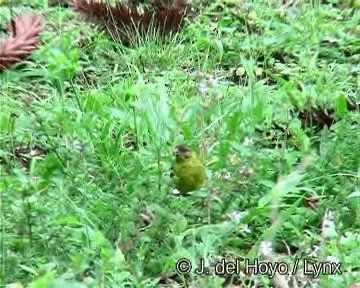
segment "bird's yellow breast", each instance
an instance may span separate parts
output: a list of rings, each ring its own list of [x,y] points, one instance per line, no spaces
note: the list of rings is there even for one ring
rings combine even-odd
[[[205,178],[205,170],[204,166],[201,161],[194,152],[193,152],[189,158],[177,159],[175,165],[174,170],[176,178],[176,188],[182,192],[189,192],[200,188],[204,182]]]

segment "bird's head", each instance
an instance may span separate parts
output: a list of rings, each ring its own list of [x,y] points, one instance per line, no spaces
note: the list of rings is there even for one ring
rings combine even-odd
[[[190,147],[185,145],[179,145],[175,147],[175,149],[174,154],[176,158],[176,162],[181,162],[191,157],[192,155],[192,151]]]

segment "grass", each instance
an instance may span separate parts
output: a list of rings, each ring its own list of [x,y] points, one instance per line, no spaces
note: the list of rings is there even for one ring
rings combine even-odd
[[[165,42],[155,38],[133,47],[125,47],[79,19],[71,9],[49,6],[43,1],[32,1],[31,7],[21,1],[12,8],[14,12],[29,11],[41,12],[47,21],[42,44],[28,60],[0,73],[1,245],[0,286],[9,287],[192,287],[257,287],[284,286],[288,279],[278,273],[273,277],[263,274],[217,276],[210,267],[209,275],[198,275],[193,271],[184,275],[175,272],[179,258],[189,258],[195,270],[202,257],[207,264],[226,257],[228,262],[240,258],[243,272],[246,258],[293,264],[300,258],[299,266],[288,287],[348,287],[359,282],[359,152],[360,147],[359,110],[347,111],[344,99],[351,96],[359,103],[359,53],[358,26],[360,13],[345,3],[310,1],[284,6],[265,1],[221,1],[200,4],[200,14],[188,21],[181,33]],[[184,143],[200,149],[207,167],[207,181],[203,188],[185,197],[174,196],[170,173],[174,145]],[[293,107],[305,107],[310,103],[334,108],[336,123],[319,131],[303,126]],[[303,259],[319,262],[341,262],[341,273],[332,274],[328,271],[316,277],[304,274]],[[10,9],[4,6],[0,10],[2,25],[10,19]],[[273,122],[285,127],[285,132],[275,128]]]

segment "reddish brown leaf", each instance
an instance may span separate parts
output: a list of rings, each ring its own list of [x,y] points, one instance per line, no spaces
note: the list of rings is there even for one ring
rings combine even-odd
[[[158,30],[162,35],[167,35],[173,32],[178,32],[181,27],[182,21],[186,11],[186,4],[181,0],[177,0],[174,5],[153,4],[153,11],[147,11],[143,13],[139,13],[136,9],[136,7],[129,7],[119,3],[114,7],[108,5],[105,1],[101,0],[96,1],[92,0],[88,1],[84,0],[73,0],[73,9],[85,16],[87,20],[99,26],[107,32],[114,39],[119,39],[125,43],[129,43],[132,36],[142,35],[151,29]]]
[[[12,35],[13,36],[9,38],[0,43],[0,71],[7,68],[13,64],[22,60],[28,57],[37,47],[40,41],[40,34],[45,26],[41,22],[41,17],[37,15],[33,14],[21,14],[11,21],[7,26]]]

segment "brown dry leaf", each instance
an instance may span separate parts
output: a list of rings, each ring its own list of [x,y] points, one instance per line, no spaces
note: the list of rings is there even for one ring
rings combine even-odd
[[[48,151],[45,147],[42,147],[38,145],[35,145],[31,147],[29,146],[20,145],[13,148],[13,155],[18,159],[20,160],[23,166],[29,168],[30,163],[31,159],[36,158],[42,157],[46,155],[47,155]]]

